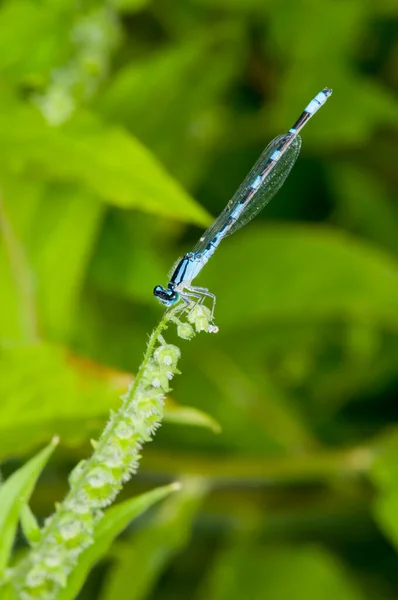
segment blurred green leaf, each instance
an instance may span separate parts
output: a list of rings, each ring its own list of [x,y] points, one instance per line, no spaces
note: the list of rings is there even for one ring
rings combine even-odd
[[[291,90],[299,90],[304,102],[306,97],[311,97],[313,89],[322,89],[326,85],[335,91],[329,106],[317,119],[317,127],[310,127],[305,136],[323,143],[349,143],[357,145],[367,143],[373,133],[381,123],[397,126],[398,122],[396,97],[376,80],[359,73],[353,58],[367,31],[369,13],[368,6],[359,0],[340,4],[329,2],[316,5],[307,13],[305,0],[300,0],[289,7],[289,11],[280,3],[275,4],[269,14],[269,37],[278,48],[278,53],[289,66],[287,76],[281,80],[280,92],[277,104],[274,109],[279,123],[285,120],[287,111],[292,111],[291,104],[288,100]],[[351,107],[348,118],[340,117],[347,114],[347,106]],[[318,25],[327,23],[327,27]]]
[[[221,428],[218,422],[209,415],[195,408],[178,405],[170,401],[166,406],[165,413],[165,421],[168,422],[184,425],[204,427],[209,429],[216,433],[221,433]]]
[[[398,550],[398,522],[397,518],[398,510],[398,437],[397,432],[394,427],[389,433],[384,436],[375,444],[376,452],[376,458],[370,472],[370,476],[377,489],[378,493],[374,502],[374,514],[377,522],[384,534],[390,539]]]
[[[280,547],[264,548],[257,546],[248,547],[245,542],[221,554],[202,593],[197,596],[198,600],[206,598],[206,600],[237,600],[243,597],[258,600],[265,598],[276,600],[285,600],[289,598],[305,598],[309,600],[336,600],[359,600],[363,597],[345,570],[331,554],[321,548],[313,546]]]
[[[170,265],[164,266],[160,263],[157,248],[160,240],[164,240],[167,235],[160,220],[148,215],[133,213],[128,214],[121,210],[109,211],[101,232],[90,267],[88,275],[89,284],[94,285],[96,290],[128,299],[133,299],[140,303],[150,304],[154,305],[154,299],[151,292],[155,284],[164,280],[167,275],[166,270]],[[169,262],[172,263],[174,257],[170,257]],[[165,255],[165,265],[168,261]]]
[[[32,545],[40,540],[41,532],[37,521],[33,513],[30,508],[28,503],[24,503],[22,507],[20,516],[21,526],[24,535],[28,542]]]
[[[2,3],[0,13],[0,70],[14,81],[23,77],[31,78],[36,82],[41,83],[51,67],[55,67],[60,61],[67,59],[70,18],[74,11],[66,5],[62,6],[59,2],[48,3],[44,6],[29,0],[8,0]]]
[[[111,4],[118,10],[129,12],[134,12],[143,9],[146,5],[150,3],[150,0],[111,0]]]
[[[348,319],[354,322],[376,322],[396,331],[398,322],[398,265],[390,256],[345,234],[325,228],[284,226],[272,226],[265,228],[251,226],[249,231],[241,232],[227,248],[228,239],[206,271],[206,283],[217,296],[217,319],[220,326],[229,330],[252,326],[263,319],[272,320],[277,319],[320,320],[333,317]],[[259,269],[258,256],[264,257],[265,267]],[[234,293],[229,285],[220,285],[220,281],[234,282]],[[241,265],[244,256],[244,268],[240,268],[237,277],[237,265]]]
[[[115,538],[128,526],[131,521],[139,516],[153,505],[169,495],[171,493],[179,490],[179,485],[175,483],[167,486],[161,487],[116,505],[107,510],[103,519],[99,521],[94,532],[94,544],[85,550],[79,559],[79,563],[68,579],[67,585],[57,596],[57,600],[71,600],[76,597],[84,583],[90,570],[105,556]]]
[[[362,168],[348,165],[341,165],[331,169],[330,178],[331,185],[334,189],[338,203],[337,214],[338,221],[346,227],[350,227],[353,231],[373,241],[396,255],[398,251],[398,242],[396,233],[398,229],[398,212],[394,204],[394,199],[380,180]]]
[[[194,247],[203,227],[220,212],[271,137],[287,131],[312,97],[327,84],[334,94],[303,133],[302,156],[277,197],[257,220],[224,243],[196,282],[216,292],[218,336],[199,335],[193,342],[181,342],[183,374],[165,405],[165,419],[190,425],[160,427],[154,444],[144,450],[140,471],[123,493],[135,493],[151,479],[190,473],[211,481],[212,492],[204,506],[191,511],[177,508],[179,497],[166,504],[159,520],[140,520],[137,550],[143,557],[143,572],[138,572],[134,540],[118,539],[107,563],[92,571],[79,597],[94,600],[113,586],[116,595],[135,594],[130,564],[134,564],[141,592],[159,600],[204,596],[200,581],[218,564],[210,590],[232,598],[306,598],[327,596],[359,598],[342,563],[349,565],[367,599],[392,600],[398,588],[397,551],[397,453],[395,435],[398,359],[396,166],[398,121],[398,6],[396,0],[309,3],[304,0],[286,3],[262,0],[92,0],[76,3],[65,0],[3,0],[0,6],[0,455],[4,474],[16,469],[12,461],[58,433],[64,444],[45,481],[37,485],[30,504],[40,524],[63,495],[70,466],[87,454],[86,441],[100,430],[138,366],[147,337],[162,309],[151,295],[155,283],[167,284],[167,271],[177,257]],[[73,117],[59,128],[49,127],[32,104],[44,95],[47,115]],[[20,516],[28,536],[36,533],[27,503]],[[249,527],[237,543],[229,533]],[[176,343],[172,326],[165,334],[167,342]],[[197,509],[191,544],[186,542]],[[222,434],[212,434],[220,423]]]
[[[393,489],[386,491],[379,495],[374,504],[374,515],[380,528],[385,535],[394,545],[397,550],[398,548],[398,522],[397,518],[398,510],[398,487],[393,488]]]
[[[205,211],[189,197],[177,183],[170,177],[151,153],[121,127],[108,127],[93,115],[80,115],[64,126],[56,128],[49,127],[34,108],[20,106],[15,108],[13,113],[0,118],[0,156],[4,166],[11,170],[16,161],[20,169],[29,173],[35,170],[36,174],[50,180],[83,184],[86,188],[108,202],[127,208],[135,207],[141,210],[203,225],[208,223],[208,217]]]
[[[398,7],[394,0],[382,0],[381,2],[374,6],[374,10],[379,14],[386,16],[393,16],[398,14]]]
[[[398,463],[397,459],[398,455],[398,434],[395,428],[392,428],[387,434],[383,435],[381,439],[377,440],[375,445],[376,451],[376,459],[374,463],[370,474],[374,483],[375,483],[380,490],[387,491],[393,488],[398,488]]]
[[[207,486],[203,479],[184,479],[181,492],[175,497],[168,500],[157,513],[152,523],[144,530],[136,534],[130,542],[121,544],[116,551],[117,562],[113,568],[104,590],[101,595],[101,600],[110,600],[116,598],[122,598],[126,600],[142,600],[148,596],[165,568],[174,555],[185,546],[190,536],[193,521],[207,491]]]
[[[236,10],[240,12],[245,13],[254,9],[257,11],[262,10],[265,12],[269,10],[269,9],[272,4],[272,0],[203,0],[194,0],[195,4],[207,6],[211,8],[215,6],[221,9],[228,10]]]
[[[100,423],[104,420],[112,401],[117,401],[118,390],[111,375],[107,386],[99,375],[97,380],[94,372],[90,375],[89,369],[80,373],[74,366],[73,359],[65,349],[51,345],[38,344],[30,346],[9,346],[0,348],[0,360],[2,376],[0,380],[1,398],[0,454],[3,456],[24,453],[55,433],[61,435],[64,443],[77,443],[89,438],[93,429],[99,426],[97,418],[102,417]]]
[[[67,339],[73,325],[76,308],[87,267],[100,226],[105,206],[96,199],[73,188],[62,186],[54,186],[48,190],[35,216],[35,231],[31,238],[30,248],[34,270],[37,278],[37,291],[38,317],[51,338]]]
[[[168,476],[182,475],[186,473],[200,477],[205,477],[215,482],[224,483],[235,480],[240,483],[253,484],[261,483],[317,482],[345,478],[350,481],[357,477],[368,473],[374,458],[373,451],[365,446],[351,449],[335,451],[331,450],[320,450],[310,453],[293,453],[277,456],[257,456],[252,453],[246,456],[242,453],[237,456],[232,455],[220,457],[217,453],[206,455],[198,453],[174,453],[170,451],[147,450],[143,458],[143,469],[157,473],[161,472]]]
[[[2,209],[12,225],[15,237],[22,242],[26,242],[35,230],[38,224],[36,217],[46,189],[45,183],[38,181],[34,178],[20,178],[17,174],[7,173],[3,170],[0,170],[0,179],[1,201]]]
[[[22,247],[14,233],[13,226],[6,213],[2,199],[0,197],[0,274],[2,285],[2,290],[0,318],[0,331],[2,339],[28,339],[32,341],[36,336],[37,331],[36,308],[34,298],[33,283],[30,270]]]
[[[33,345],[0,346],[0,369],[2,373],[0,380],[0,394],[2,401],[0,408],[0,456],[20,455],[27,452],[56,433],[61,436],[63,444],[75,446],[86,442],[105,422],[110,409],[120,406],[120,395],[125,392],[132,379],[131,375],[99,364],[82,357],[74,356],[64,348],[53,345],[37,343]],[[165,409],[165,421],[210,429],[214,432],[219,432],[220,428],[217,422],[209,415],[194,408],[179,405],[167,399]]]
[[[225,351],[218,351],[213,347],[201,361],[200,367],[221,393],[220,400],[214,411],[222,420],[225,440],[241,439],[245,429],[251,437],[255,437],[258,430],[261,448],[266,450],[269,442],[274,442],[278,449],[288,450],[310,448],[316,446],[316,441],[305,422],[304,416],[300,414],[291,398],[271,382],[271,378],[265,375],[263,360],[259,366],[258,378],[256,379],[253,367],[254,361],[252,357],[250,366],[241,364]],[[204,395],[198,384],[195,391],[199,391],[199,395]],[[225,375],[222,379],[218,376],[221,368]]]
[[[17,471],[10,476],[6,482],[1,485],[0,490],[0,538],[2,542],[0,546],[0,574],[3,575],[4,570],[7,565],[12,546],[14,542],[18,522],[23,505],[27,503],[34,488],[37,480],[58,442],[58,438],[54,438],[50,444]]]
[[[199,35],[189,36],[178,44],[168,46],[141,61],[129,64],[118,72],[109,87],[97,99],[99,110],[108,119],[124,123],[146,144],[152,148],[178,178],[191,186],[203,170],[203,166],[211,159],[210,149],[215,140],[222,139],[225,118],[222,106],[223,99],[237,77],[246,55],[244,31],[239,24],[231,21],[220,25],[211,31],[201,30]],[[153,98],[161,98],[162,102],[153,102]],[[131,100],[126,103],[127,96]]]

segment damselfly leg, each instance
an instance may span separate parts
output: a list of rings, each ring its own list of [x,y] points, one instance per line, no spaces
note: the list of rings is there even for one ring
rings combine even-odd
[[[211,316],[211,321],[213,320],[215,307],[216,303],[216,296],[207,289],[208,288],[193,286],[191,286],[186,288],[187,289],[191,292],[193,292],[197,294],[201,297],[200,303],[203,303],[206,298],[206,297],[210,297],[212,301]]]

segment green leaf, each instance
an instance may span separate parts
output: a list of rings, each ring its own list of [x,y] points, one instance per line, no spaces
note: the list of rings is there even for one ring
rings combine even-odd
[[[118,381],[118,375],[106,370],[97,369],[87,361],[75,359],[63,348],[53,345],[40,343],[33,345],[16,345],[0,347],[0,369],[2,373],[0,380],[0,394],[2,398],[0,409],[0,456],[10,456],[26,452],[39,443],[57,433],[62,436],[64,443],[81,443],[104,423],[110,407],[119,403],[118,396],[121,391],[120,387],[126,388],[131,377],[124,376],[121,387]]]
[[[0,253],[1,306],[0,315],[0,334],[2,338],[16,340],[27,339],[31,340],[35,338],[36,326],[34,303],[33,299],[31,274],[27,266],[24,254],[9,219],[3,203],[0,198],[0,232],[1,236]]]
[[[217,306],[216,319],[221,328],[236,329],[254,326],[264,319],[270,321],[292,319],[299,321],[339,318],[348,319],[353,322],[376,322],[396,331],[398,324],[398,264],[388,255],[371,246],[338,231],[323,227],[272,226],[268,227],[251,226],[249,231],[239,232],[231,244],[227,238],[224,246],[217,252],[217,259],[210,263],[206,272],[206,286],[217,295]],[[260,269],[258,256],[264,257],[264,265]],[[230,285],[223,285],[226,280],[234,283],[233,292]],[[237,265],[244,266],[237,277]]]
[[[41,534],[39,526],[35,517],[28,504],[26,503],[22,506],[21,515],[21,524],[22,530],[26,538],[31,545],[39,541]]]
[[[236,21],[221,21],[210,30],[202,28],[192,35],[186,36],[177,44],[164,46],[142,59],[127,64],[116,73],[108,88],[95,100],[100,112],[109,120],[125,124],[142,141],[154,150],[177,178],[192,187],[203,172],[203,168],[212,158],[212,146],[216,141],[225,144],[223,138],[226,116],[222,104],[234,81],[238,77],[246,56],[243,24]],[[153,98],[162,98],[162,102],[153,102]]]
[[[159,235],[159,219],[154,219],[148,214],[130,213],[120,210],[113,210],[108,213],[101,232],[90,267],[88,281],[96,290],[124,298],[133,299],[140,303],[153,304],[154,298],[150,292],[155,284],[164,280],[170,265],[159,261],[159,248],[163,255],[162,247],[163,245]],[[171,256],[169,260],[165,257],[165,263],[171,263],[176,258]]]
[[[0,171],[1,187],[1,205],[6,216],[12,225],[16,237],[21,240],[26,241],[35,230],[38,224],[36,217],[38,211],[43,200],[46,185],[34,178],[26,177],[22,178],[15,174],[11,174],[3,170]]]
[[[198,595],[199,600],[237,600],[241,598],[269,598],[273,600],[285,600],[289,598],[304,598],[308,600],[336,600],[363,600],[363,597],[346,571],[330,553],[315,546],[277,547],[273,546],[266,549],[242,543],[221,554],[201,594]]]
[[[398,212],[395,206],[393,193],[389,194],[385,182],[363,169],[347,165],[341,165],[331,169],[330,185],[335,189],[335,194],[339,204],[338,211],[338,217],[343,226],[348,227],[395,254],[398,254],[398,242],[396,233],[398,229]]]
[[[61,9],[59,2],[47,3],[45,7],[28,0],[9,0],[1,4],[0,19],[0,68],[2,72],[6,72],[9,78],[15,80],[24,77],[32,77],[35,82],[40,82],[52,66],[56,66],[58,61],[67,59],[67,52],[69,43],[71,16],[74,12],[73,8]]]
[[[125,392],[132,379],[130,374],[118,371],[81,357],[73,356],[63,348],[55,345],[38,343],[31,345],[0,345],[0,396],[2,400],[0,407],[0,457],[8,457],[25,453],[56,433],[61,436],[64,444],[74,445],[83,443],[105,423],[110,408],[117,408],[120,404],[120,395]],[[220,429],[215,420],[205,413],[194,408],[178,406],[169,399],[166,404],[166,421],[199,427],[206,427],[216,432]],[[38,404],[36,398],[41,398]]]
[[[179,484],[173,483],[173,484],[161,487],[116,505],[108,509],[103,518],[96,527],[94,535],[94,544],[85,550],[79,559],[78,565],[76,566],[68,580],[67,585],[57,596],[57,600],[71,600],[76,597],[84,583],[90,570],[103,558],[108,551],[114,539],[128,526],[131,521],[139,516],[153,505],[180,488]]]
[[[398,481],[395,488],[384,492],[375,500],[373,513],[380,528],[384,534],[394,545],[398,551],[398,522],[397,518],[398,510]]]
[[[119,11],[131,12],[135,12],[141,10],[148,4],[150,0],[111,0],[111,4]]]
[[[58,442],[58,438],[54,438],[50,444],[27,463],[12,475],[8,479],[0,488],[0,537],[1,541],[0,550],[0,575],[2,575],[8,562],[16,531],[18,522],[23,505],[27,503],[33,490],[37,480]]]
[[[135,208],[148,212],[203,225],[209,222],[208,214],[171,178],[153,155],[140,143],[124,129],[105,125],[95,117],[88,114],[77,116],[64,126],[57,128],[50,127],[33,107],[18,107],[6,116],[0,116],[0,158],[10,170],[16,160],[23,171],[33,171],[49,180],[81,184],[107,202],[126,208]]]
[[[111,600],[115,598],[123,598],[123,600],[143,600],[148,597],[161,574],[174,555],[186,545],[191,533],[192,523],[207,491],[205,480],[191,478],[183,481],[183,486],[180,494],[168,500],[157,513],[152,523],[141,532],[133,536],[128,543],[121,544],[115,553],[118,559],[106,582],[104,591],[101,595],[101,600]]]
[[[0,222],[0,278],[2,285],[0,319],[0,331],[2,337],[17,340],[36,340],[38,335],[38,319],[36,301],[37,282],[32,267],[27,245],[27,241],[31,232],[37,230],[36,214],[42,200],[44,186],[28,179],[22,181],[14,176],[10,176],[1,172]]]
[[[350,142],[359,146],[368,144],[374,131],[378,130],[381,124],[396,127],[398,122],[396,99],[387,87],[383,85],[375,78],[364,76],[356,67],[353,50],[363,37],[369,13],[364,2],[351,2],[341,5],[331,2],[316,5],[311,13],[305,14],[303,1],[297,1],[287,13],[282,3],[277,3],[269,13],[269,35],[278,48],[278,55],[289,67],[286,77],[282,78],[274,115],[267,111],[263,118],[274,118],[279,123],[285,121],[288,111],[292,111],[291,90],[300,90],[303,104],[311,98],[315,90],[321,90],[326,84],[335,89],[335,93],[327,106],[317,118],[317,125],[309,127],[304,138],[316,140],[324,145],[333,140],[336,145]],[[308,72],[308,76],[303,83],[303,66],[311,55],[311,67]],[[341,115],[346,109],[350,107],[350,119],[342,119]],[[327,82],[325,78],[325,56],[327,56]],[[319,27],[320,22],[327,23],[328,27]]]
[[[225,349],[216,351],[214,341],[213,348],[208,350],[201,360],[201,370],[212,383],[219,394],[219,400],[212,410],[223,425],[223,439],[234,445],[244,437],[246,431],[251,442],[258,438],[260,452],[274,448],[290,450],[294,448],[309,449],[317,445],[315,438],[294,400],[288,393],[283,393],[281,386],[274,385],[270,376],[266,372],[264,360],[265,341],[259,330],[260,345],[256,347],[253,335],[249,333],[246,341],[241,334],[239,347],[232,349],[230,339],[216,339]],[[185,387],[185,394],[190,394],[192,404],[201,406],[207,394],[201,387],[199,376],[194,390],[190,392]],[[253,349],[244,358],[240,355],[245,342]],[[233,359],[234,351],[239,357]],[[203,407],[210,409],[211,404]],[[224,377],[219,377],[221,371]],[[182,389],[184,394],[184,382]],[[191,367],[196,368],[195,364]]]
[[[193,407],[184,406],[178,405],[170,401],[166,403],[164,415],[164,419],[166,422],[184,425],[207,428],[211,430],[215,433],[221,433],[221,426],[216,420],[206,413]]]
[[[375,445],[375,449],[376,459],[373,463],[371,471],[371,476],[372,480],[379,490],[384,491],[388,491],[392,489],[398,489],[398,433],[395,427],[389,433],[384,435]]]
[[[398,434],[395,428],[379,440],[375,446],[375,453],[376,457],[373,463],[370,473],[370,478],[378,490],[378,494],[374,502],[373,511],[376,521],[386,537],[390,539],[398,550],[398,522],[397,518],[398,510]]]
[[[0,203],[0,228],[5,245],[0,248],[0,269],[4,273],[5,285],[2,297],[2,304],[10,307],[2,329],[4,338],[7,334],[18,340],[18,329],[25,340],[37,339],[39,321],[42,329],[56,337],[64,339],[70,332],[86,269],[99,228],[105,206],[97,199],[72,186],[42,186],[23,184],[14,179],[5,178],[4,201]]]
[[[346,451],[331,451],[319,450],[310,454],[291,453],[276,457],[271,455],[251,455],[247,458],[242,454],[246,449],[247,443],[240,454],[236,456],[225,454],[221,456],[215,452],[212,454],[165,451],[159,451],[147,449],[143,456],[142,463],[143,470],[155,473],[163,473],[169,476],[174,473],[187,473],[217,481],[235,481],[241,484],[252,485],[257,482],[263,482],[265,486],[271,481],[277,484],[283,484],[297,482],[324,482],[345,477],[351,481],[353,477],[361,477],[369,471],[373,458],[373,452],[366,448],[356,448]]]
[[[78,303],[87,268],[100,227],[105,207],[98,199],[72,186],[58,186],[49,187],[35,216],[36,226],[30,240],[30,254],[37,278],[37,293],[38,315],[49,337],[65,340],[71,332]]]

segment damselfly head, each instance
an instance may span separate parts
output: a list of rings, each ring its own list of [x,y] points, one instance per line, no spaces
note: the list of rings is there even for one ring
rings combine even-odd
[[[162,304],[166,306],[170,306],[176,303],[179,299],[179,295],[169,283],[168,289],[162,286],[158,285],[153,289],[154,296],[158,298]]]

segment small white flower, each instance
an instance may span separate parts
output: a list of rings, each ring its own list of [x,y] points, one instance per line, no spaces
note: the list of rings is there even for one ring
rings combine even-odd
[[[127,439],[131,438],[134,434],[134,430],[132,426],[128,425],[126,422],[122,421],[116,425],[114,432],[117,437],[121,439]]]

